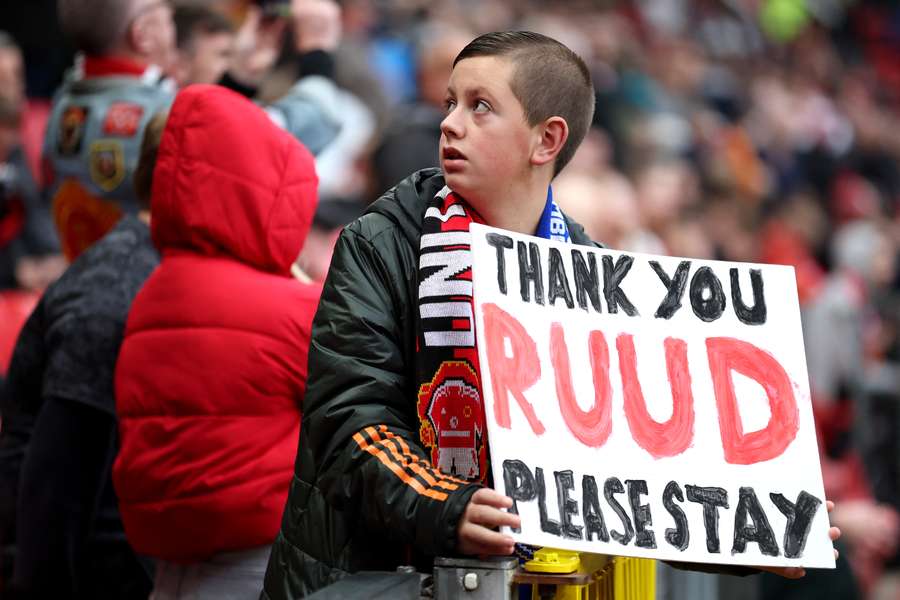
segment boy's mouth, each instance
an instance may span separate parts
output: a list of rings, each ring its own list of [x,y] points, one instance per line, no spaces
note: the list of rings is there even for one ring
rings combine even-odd
[[[442,158],[445,160],[464,160],[465,156],[460,152],[454,148],[450,147],[446,147],[443,149]]]

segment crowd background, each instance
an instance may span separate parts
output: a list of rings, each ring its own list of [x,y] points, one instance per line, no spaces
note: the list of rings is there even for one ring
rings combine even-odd
[[[455,53],[480,32],[513,28],[534,30],[555,37],[584,57],[592,72],[598,101],[594,125],[575,158],[554,183],[554,197],[594,238],[613,248],[689,257],[788,264],[796,269],[827,494],[839,504],[832,519],[842,527],[856,582],[864,597],[900,598],[900,272],[897,259],[900,242],[900,4],[887,0],[580,0],[550,2],[531,0],[342,0],[342,38],[335,55],[344,126],[337,140],[315,159],[320,179],[320,207],[299,263],[313,279],[323,279],[337,232],[379,195],[413,170],[438,164],[437,144],[447,78]],[[51,222],[41,202],[41,143],[51,97],[74,58],[56,23],[53,1],[5,2],[0,13],[0,105],[0,289],[0,375],[4,369],[18,329],[42,289],[66,267],[55,251]],[[183,0],[175,6],[209,6],[222,14],[227,24],[204,32],[219,39],[223,65],[259,42],[247,29],[247,0]],[[278,98],[299,75],[287,51],[259,86],[262,100]]]

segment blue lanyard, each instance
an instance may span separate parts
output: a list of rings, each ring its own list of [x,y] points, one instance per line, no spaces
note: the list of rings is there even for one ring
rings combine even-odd
[[[553,199],[552,188],[548,188],[547,200],[540,220],[536,230],[536,236],[556,241],[569,242],[570,238],[567,226],[563,215],[556,202]]]

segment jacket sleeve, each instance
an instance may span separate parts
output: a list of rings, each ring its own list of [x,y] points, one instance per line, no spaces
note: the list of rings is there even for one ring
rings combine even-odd
[[[412,365],[405,364],[403,345],[415,325],[398,291],[407,289],[402,265],[389,266],[369,240],[348,228],[339,238],[314,324],[309,363],[310,377],[304,404],[301,443],[307,443],[315,462],[317,485],[332,507],[352,515],[372,533],[413,545],[418,551],[435,556],[455,553],[457,525],[472,493],[480,486],[449,477],[432,466],[419,442],[415,384],[408,375],[415,371]]]
[[[79,584],[89,577],[89,571],[81,563],[96,521],[97,512],[116,450],[116,420],[109,413],[63,399],[49,397],[37,418],[33,434],[22,468],[17,511],[17,549],[13,581],[24,597],[70,597],[78,595]]]
[[[322,75],[311,75],[302,78],[290,88],[287,94],[264,108],[271,119],[301,142],[316,156],[339,134],[341,118],[336,110],[339,91],[333,81]]]

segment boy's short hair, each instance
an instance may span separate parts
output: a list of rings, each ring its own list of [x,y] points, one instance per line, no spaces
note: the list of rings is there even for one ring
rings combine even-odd
[[[156,165],[158,150],[161,142],[168,116],[168,111],[163,111],[155,114],[146,125],[142,139],[139,158],[133,176],[133,185],[138,201],[139,208],[143,210],[149,210],[151,205],[153,174]]]
[[[231,34],[235,32],[233,24],[222,13],[205,6],[181,5],[176,7],[173,16],[176,32],[176,45],[179,50],[190,52],[197,34],[212,34],[227,33]]]
[[[514,69],[510,84],[511,90],[522,105],[528,124],[533,126],[553,116],[563,117],[569,128],[569,136],[557,157],[554,167],[554,177],[566,166],[583,140],[592,121],[595,103],[594,90],[589,70],[582,59],[562,43],[541,34],[525,31],[490,32],[480,36],[468,44],[455,59],[453,66],[465,59],[482,56],[507,57],[513,64]]]
[[[116,46],[122,42],[140,0],[58,0],[58,19],[63,33],[70,39],[77,49],[91,55],[103,55],[115,50]]]

